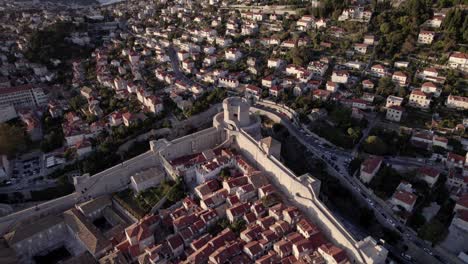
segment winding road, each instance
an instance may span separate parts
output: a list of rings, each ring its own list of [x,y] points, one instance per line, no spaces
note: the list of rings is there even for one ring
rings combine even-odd
[[[392,209],[383,201],[377,197],[356,178],[349,174],[346,164],[354,157],[351,152],[341,150],[323,142],[320,138],[316,137],[305,128],[296,122],[294,122],[276,109],[256,103],[255,107],[279,116],[283,124],[296,139],[317,157],[326,163],[330,173],[342,182],[351,192],[356,197],[364,204],[373,211],[380,224],[397,232],[401,235],[403,242],[412,250],[405,254],[411,255],[413,261],[417,263],[442,263],[432,255],[436,254],[440,256],[445,254],[432,248],[419,238],[413,230],[402,224],[394,216]],[[411,261],[400,257],[402,252],[396,248],[385,246],[401,259],[398,260],[404,263],[414,263]],[[391,164],[395,163],[404,164],[404,160],[400,158],[388,158],[384,161]],[[408,161],[413,165],[422,165],[426,163],[412,160]],[[448,260],[443,263],[451,263]]]

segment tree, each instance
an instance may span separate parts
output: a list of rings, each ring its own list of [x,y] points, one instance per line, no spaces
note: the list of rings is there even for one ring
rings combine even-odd
[[[381,23],[380,30],[383,34],[387,34],[390,30],[390,25],[387,23],[383,23],[382,25]]]
[[[358,138],[359,140],[359,138],[361,134],[360,128],[358,127],[349,127],[347,130],[348,135],[353,139],[353,145]]]
[[[330,114],[330,117],[333,122],[338,126],[342,128],[345,128],[350,126],[352,121],[351,116],[351,110],[347,108],[338,106],[334,108]]]
[[[229,225],[229,227],[232,231],[238,235],[241,231],[245,229],[246,225],[246,222],[243,220],[238,220]]]
[[[363,148],[365,152],[376,155],[382,155],[386,154],[387,150],[387,145],[377,136],[371,135],[373,136],[368,136],[364,143]]]
[[[409,225],[416,230],[418,229],[426,223],[426,219],[425,218],[420,212],[416,212],[410,217],[409,221]]]
[[[72,160],[75,157],[76,153],[76,149],[74,148],[70,148],[66,150],[64,154],[65,159],[68,161]]]
[[[21,127],[10,125],[4,123],[0,125],[0,154],[5,155],[12,156],[18,151],[22,149],[26,146],[26,138],[24,129]]]
[[[56,131],[52,131],[44,137],[44,138],[41,143],[41,150],[45,152],[48,152],[58,148],[62,147],[63,143],[63,135],[60,130]]]
[[[434,219],[422,226],[418,233],[418,234],[422,239],[430,241],[435,244],[443,240],[447,234],[447,229],[439,220],[435,219]]]
[[[405,54],[409,54],[413,52],[415,50],[416,44],[416,40],[414,36],[410,35],[408,35],[404,43],[403,42],[401,53]]]
[[[395,85],[390,77],[382,77],[379,81],[378,86],[376,90],[377,94],[382,96],[386,97],[389,95],[393,94],[393,93],[395,89]]]
[[[276,123],[274,124],[273,124],[272,128],[274,133],[280,133],[284,128],[284,126],[282,124]]]
[[[399,97],[405,97],[407,94],[407,92],[405,88],[403,87],[399,87],[398,94]]]
[[[80,95],[78,95],[70,99],[69,104],[70,102],[70,106],[74,111],[79,112],[81,107],[86,104],[86,100]]]
[[[182,182],[179,181],[175,184],[177,185],[172,186],[168,192],[167,190],[166,196],[169,202],[176,202],[184,198],[185,194],[183,188],[184,187]]]
[[[395,245],[401,240],[401,236],[395,231],[385,228],[383,230],[383,236],[384,240],[390,244]]]
[[[223,168],[220,173],[220,177],[224,179],[225,180],[229,179],[230,175],[231,177],[230,169],[228,168]]]
[[[170,128],[172,127],[171,122],[167,119],[165,119],[162,124],[162,127],[165,128]]]

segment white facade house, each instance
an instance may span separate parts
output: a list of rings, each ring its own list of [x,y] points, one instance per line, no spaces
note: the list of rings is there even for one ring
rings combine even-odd
[[[338,89],[338,84],[332,81],[328,81],[326,85],[326,90],[331,92],[333,93],[337,91]]]
[[[369,183],[376,174],[380,168],[383,162],[383,157],[374,156],[369,158],[368,158],[361,164],[360,171],[360,179],[365,183]]]
[[[377,64],[378,65],[373,65],[371,68],[371,74],[377,77],[385,77],[383,76],[387,75],[387,71],[383,65]]]
[[[333,71],[331,78],[332,82],[345,84],[347,83],[350,76],[350,74],[346,71]]]
[[[239,81],[236,79],[225,77],[220,77],[218,80],[218,86],[221,87],[227,88],[231,88],[233,89],[238,87],[239,85]]]
[[[407,212],[411,212],[413,209],[417,199],[417,196],[405,190],[399,189],[397,189],[393,195],[391,199],[391,203],[396,206],[400,206],[406,210]]]
[[[450,55],[448,63],[449,67],[459,69],[464,71],[468,71],[468,53],[458,52],[454,52]]]
[[[411,93],[409,99],[409,103],[411,106],[423,109],[428,109],[430,105],[431,101],[431,96],[423,92],[419,89],[414,89]]]
[[[354,44],[354,50],[358,53],[362,54],[366,54],[367,53],[368,45],[369,44],[363,43],[358,43]]]
[[[242,56],[242,54],[240,50],[233,48],[232,48],[225,51],[225,56],[226,60],[232,61],[236,61],[240,59]]]
[[[439,97],[442,91],[442,89],[436,86],[434,83],[430,82],[424,82],[421,87],[421,91],[428,94],[432,94],[435,97]]]
[[[392,76],[392,81],[398,85],[402,87],[406,86],[407,84],[408,77],[407,74],[401,71],[396,71]]]
[[[387,108],[393,106],[401,106],[404,99],[401,97],[399,97],[391,95],[387,97],[386,102],[386,106]]]
[[[435,36],[435,32],[423,30],[422,29],[419,33],[417,42],[420,44],[431,44],[433,41]]]
[[[400,122],[402,116],[404,111],[404,108],[400,106],[394,105],[387,108],[386,117],[386,119],[391,121]]]
[[[463,109],[463,110],[468,109],[468,97],[459,96],[449,95],[447,99],[447,101],[446,106],[450,108]]]
[[[283,66],[286,63],[283,60],[279,59],[268,59],[267,66],[269,68],[273,68],[277,69]]]

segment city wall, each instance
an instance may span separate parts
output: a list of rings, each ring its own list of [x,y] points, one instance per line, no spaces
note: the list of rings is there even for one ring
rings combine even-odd
[[[155,166],[158,161],[157,156],[151,151],[149,151],[90,177],[81,176],[82,178],[75,187],[75,192],[69,195],[45,202],[36,206],[28,208],[0,218],[0,234],[3,235],[16,225],[23,222],[35,220],[48,215],[60,213],[72,207],[76,204],[101,195],[118,191],[127,187],[132,175],[139,171]]]
[[[231,133],[235,138],[235,142],[242,153],[247,159],[254,163],[255,166],[270,173],[270,181],[284,193],[292,203],[304,212],[317,224],[326,237],[336,244],[346,249],[350,258],[357,263],[365,263],[360,251],[355,246],[356,242],[341,224],[318,199],[318,195],[320,188],[320,182],[305,176],[299,178],[279,161],[272,156],[268,156],[260,147],[257,142],[245,132],[241,131]]]
[[[179,138],[169,142],[161,149],[157,149],[157,150],[161,156],[168,160],[171,160],[180,157],[196,153],[199,153],[205,150],[210,149],[219,144],[223,141],[223,137],[219,130],[215,126],[207,129]]]
[[[0,218],[0,235],[3,235],[8,232],[14,227],[21,224],[27,222],[25,221],[31,222],[40,218],[47,216],[51,214],[57,214],[66,210],[73,206],[77,201],[80,195],[76,192],[56,199],[45,202],[37,206],[31,207]]]

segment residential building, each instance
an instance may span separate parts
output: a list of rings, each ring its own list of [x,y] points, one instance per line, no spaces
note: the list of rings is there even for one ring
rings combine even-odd
[[[450,108],[453,108],[465,110],[468,109],[468,97],[458,96],[453,95],[449,95],[447,98],[446,106]]]
[[[428,109],[430,106],[431,100],[431,96],[421,91],[421,89],[414,89],[411,93],[409,99],[409,103],[411,106],[423,109]]]
[[[421,87],[421,91],[427,94],[431,94],[435,97],[439,97],[442,91],[442,89],[436,86],[434,83],[430,82],[424,82]]]
[[[347,71],[341,70],[339,71],[333,71],[331,78],[332,82],[345,84],[347,83],[350,76],[350,75]]]
[[[422,29],[419,33],[417,42],[420,44],[431,44],[433,41],[435,36],[435,32],[423,30]]]
[[[338,84],[332,81],[328,81],[326,85],[326,90],[331,92],[333,93],[338,91],[338,86],[339,88]]]
[[[369,183],[373,178],[376,174],[380,168],[383,162],[383,157],[376,156],[372,156],[363,161],[360,168],[360,179],[365,183]]]
[[[17,108],[30,108],[41,107],[47,105],[48,101],[48,96],[44,93],[43,86],[37,85],[27,84],[27,85],[5,88],[0,88],[0,107],[4,107],[12,105]]]
[[[396,206],[400,206],[406,210],[408,212],[412,212],[413,209],[417,199],[417,196],[405,190],[401,190],[397,189],[393,195],[391,199],[391,203]]]
[[[393,106],[387,107],[386,118],[388,120],[396,122],[400,122],[401,119],[404,111],[404,108],[400,106],[395,105],[391,105]]]
[[[436,169],[432,167],[428,166],[422,166],[424,167],[420,167],[417,172],[418,177],[425,181],[428,185],[431,189],[437,181],[440,175],[440,172]]]
[[[407,81],[408,77],[407,74],[401,71],[396,71],[392,76],[392,81],[398,85],[402,87],[407,86]]]
[[[386,106],[387,108],[393,106],[401,106],[404,99],[401,97],[399,97],[391,95],[387,97],[386,102]]]
[[[450,55],[448,63],[449,67],[462,70],[464,71],[468,71],[468,53],[460,52],[454,52]]]
[[[370,71],[372,75],[381,78],[379,77],[383,77],[387,75],[387,71],[385,67],[379,64],[377,64],[372,66]]]

